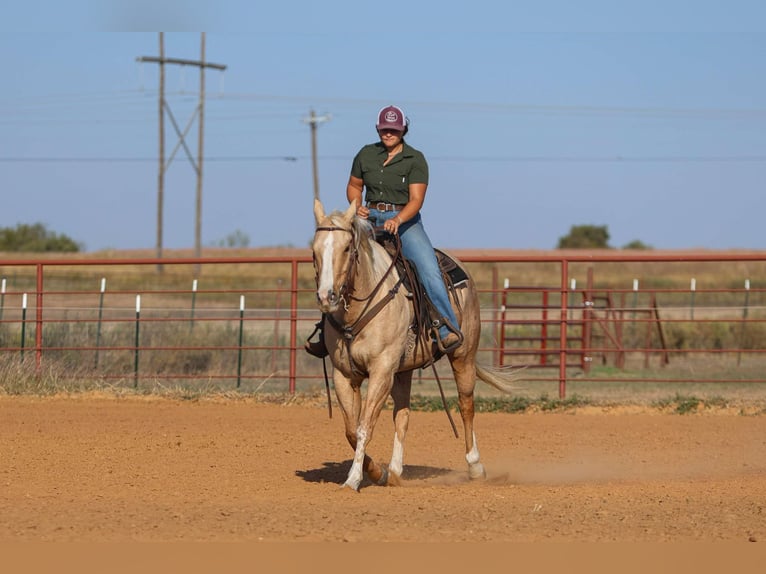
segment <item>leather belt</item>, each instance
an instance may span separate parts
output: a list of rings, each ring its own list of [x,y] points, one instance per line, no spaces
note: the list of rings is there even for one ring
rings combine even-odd
[[[376,210],[385,212],[388,211],[400,211],[406,206],[398,204],[393,204],[382,202],[367,202],[366,206],[371,209],[376,209]]]

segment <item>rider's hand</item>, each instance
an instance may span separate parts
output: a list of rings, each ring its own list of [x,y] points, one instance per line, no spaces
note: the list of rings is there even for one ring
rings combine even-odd
[[[360,205],[357,210],[357,216],[363,219],[368,219],[369,213],[370,210],[364,205]]]
[[[400,226],[401,220],[398,215],[388,220],[384,224],[384,230],[392,234],[397,234],[399,226]]]

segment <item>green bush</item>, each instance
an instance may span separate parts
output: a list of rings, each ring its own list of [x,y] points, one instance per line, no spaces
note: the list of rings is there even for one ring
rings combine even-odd
[[[0,228],[0,251],[9,252],[77,252],[81,251],[81,245],[65,235],[49,231],[44,224],[39,223],[33,224],[19,224],[14,228]]]

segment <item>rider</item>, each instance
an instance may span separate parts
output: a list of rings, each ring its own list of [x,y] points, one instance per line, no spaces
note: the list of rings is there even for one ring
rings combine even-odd
[[[417,269],[419,279],[440,317],[438,329],[439,337],[437,348],[444,353],[449,353],[461,344],[462,338],[432,245],[423,225],[420,211],[424,203],[428,181],[428,167],[424,154],[404,141],[404,136],[408,133],[409,121],[399,107],[391,105],[380,110],[376,127],[380,141],[365,146],[358,152],[353,161],[347,189],[348,202],[358,201],[357,216],[367,219],[375,226],[382,226],[386,232],[400,235],[402,253]],[[321,357],[328,355],[321,334],[319,341],[314,343],[307,342],[306,350],[313,355]],[[362,202],[363,191],[366,187],[366,204]]]

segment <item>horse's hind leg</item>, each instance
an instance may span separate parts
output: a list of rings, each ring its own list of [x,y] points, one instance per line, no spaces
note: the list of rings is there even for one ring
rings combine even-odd
[[[465,450],[465,458],[468,465],[469,478],[473,479],[486,478],[486,471],[481,461],[473,425],[474,419],[474,393],[476,377],[475,364],[462,358],[454,358],[452,362],[453,373],[457,384],[459,408],[464,428]]]
[[[412,377],[412,371],[408,371],[400,373],[395,376],[394,385],[391,392],[391,396],[394,402],[393,419],[395,430],[391,461],[389,467],[390,476],[388,481],[393,483],[394,477],[400,478],[403,472],[403,464],[404,444],[408,427],[410,412],[410,401]]]

